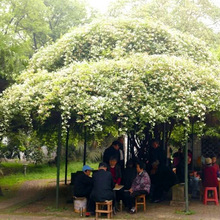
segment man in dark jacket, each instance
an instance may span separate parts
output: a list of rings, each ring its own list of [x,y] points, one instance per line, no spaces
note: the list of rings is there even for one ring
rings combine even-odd
[[[151,198],[152,202],[160,202],[163,198],[163,193],[168,191],[173,185],[177,183],[177,178],[176,176],[170,168],[166,166],[161,166],[158,160],[156,160],[152,165],[152,169],[150,173],[151,183]]]
[[[99,165],[99,170],[93,174],[93,186],[90,198],[89,209],[88,211],[90,212],[94,212],[95,210],[95,202],[101,202],[107,200],[113,200],[114,202],[114,191],[113,193],[114,184],[112,176],[110,172],[108,171],[107,170],[107,164],[103,162],[102,161]],[[89,214],[88,212],[87,217]]]
[[[121,184],[124,185],[123,189],[119,191],[120,195],[120,200],[121,198],[123,202],[125,206],[126,207],[130,206],[129,205],[129,202],[127,202],[127,197],[128,191],[131,187],[134,179],[135,179],[137,175],[137,171],[135,167],[135,163],[131,160],[128,160],[126,164],[126,168],[124,170],[122,174],[122,179]]]
[[[124,185],[123,191],[124,190],[129,190],[131,187],[133,181],[137,175],[137,171],[135,167],[135,164],[131,159],[127,161],[126,166],[126,170],[125,168],[122,174],[122,179],[121,184]]]
[[[84,165],[82,170],[83,172],[76,177],[74,187],[74,196],[79,197],[86,197],[88,201],[90,194],[92,190],[93,182],[91,176],[90,178],[91,170],[93,170],[90,166],[86,165]]]
[[[109,161],[111,157],[112,157],[116,158],[119,163],[120,159],[120,152],[119,150],[120,146],[120,142],[116,141],[114,141],[111,146],[107,148],[104,152],[103,158],[103,162],[104,162],[109,165]]]
[[[153,140],[152,141],[152,146],[150,150],[150,162],[149,160],[150,164],[151,164],[157,160],[159,161],[162,166],[165,165],[166,165],[166,155],[164,150],[160,147],[159,142],[159,141],[155,139]]]

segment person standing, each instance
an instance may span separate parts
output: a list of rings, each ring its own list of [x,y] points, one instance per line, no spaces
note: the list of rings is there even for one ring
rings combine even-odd
[[[120,142],[116,141],[113,141],[111,146],[107,148],[104,152],[103,157],[103,162],[104,162],[109,165],[109,161],[111,157],[113,157],[117,159],[118,162],[120,159],[120,150],[119,152],[120,146]]]
[[[119,142],[119,153],[120,157],[118,162],[121,168],[121,170],[124,170],[124,162],[125,164],[124,155],[124,137],[123,136],[119,136],[117,141]]]
[[[150,164],[154,164],[153,163],[158,160],[159,162],[162,166],[165,165],[166,165],[166,155],[164,150],[160,147],[159,142],[158,140],[154,139],[152,141],[152,148],[151,146],[149,161],[150,159]]]

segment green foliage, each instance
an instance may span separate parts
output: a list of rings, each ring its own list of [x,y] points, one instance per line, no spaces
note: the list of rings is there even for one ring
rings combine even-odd
[[[173,57],[165,55],[158,55],[136,54],[126,59],[116,60],[108,60],[92,63],[83,63],[73,64],[68,67],[57,72],[47,72],[45,69],[34,74],[28,71],[22,75],[22,79],[23,83],[14,85],[4,93],[4,98],[1,99],[1,111],[6,113],[2,116],[9,126],[11,120],[16,119],[17,115],[25,120],[30,124],[32,120],[31,115],[35,116],[35,120],[42,124],[47,118],[53,117],[53,112],[59,109],[63,120],[63,126],[66,127],[70,119],[72,123],[83,124],[90,128],[90,132],[101,131],[107,126],[113,126],[123,131],[134,129],[135,124],[138,124],[140,132],[144,129],[147,123],[153,126],[157,123],[168,121],[172,119],[178,121],[186,121],[196,116],[203,120],[206,112],[213,111],[219,108],[219,82],[216,78],[218,71],[213,67],[198,65],[189,60],[183,58]]]
[[[0,78],[3,79],[11,80],[15,78],[17,74],[18,73],[26,66],[27,62],[26,58],[22,56],[21,47],[21,45],[19,45],[19,42],[15,40],[14,39],[12,44],[11,40],[9,37],[5,36],[0,33],[0,42],[1,40],[0,49]],[[1,88],[0,90],[1,92]]]
[[[12,35],[15,39],[19,37],[23,41],[31,40],[33,48],[36,49],[40,46],[40,42],[46,42],[47,34],[49,31],[49,26],[46,20],[46,16],[48,13],[48,9],[44,4],[43,0],[15,0],[5,1],[7,0],[1,0],[1,6],[2,10],[0,15],[3,27],[4,27],[3,32],[7,35]]]
[[[36,132],[30,133],[26,133],[22,130],[18,130],[18,132],[10,132],[7,136],[7,142],[6,140],[4,144],[2,142],[0,149],[0,156],[8,159],[19,158],[20,160],[20,152],[23,152],[26,160],[29,161],[33,162],[37,164],[41,163],[46,159],[42,151],[41,146],[42,146],[44,142],[39,139],[36,135]]]
[[[49,24],[50,30],[49,36],[55,41],[58,39],[70,29],[70,28],[81,25],[90,21],[91,17],[89,17],[88,13],[88,9],[84,0],[44,0],[44,3],[49,10],[49,14],[46,16]]]
[[[0,0],[0,30],[1,28],[0,39],[1,43],[0,48],[0,77],[9,80],[14,80],[26,66],[27,62],[36,50],[58,39],[71,28],[90,21],[92,15],[88,16],[88,8],[85,1],[81,0],[8,0]]]
[[[205,136],[214,137],[220,138],[220,113],[218,112],[213,112],[212,114],[208,114],[206,118],[206,123],[207,125],[204,130],[204,134]]]
[[[201,122],[200,127],[204,124],[205,115],[209,112],[219,111],[219,63],[203,42],[189,35],[174,31],[160,24],[140,19],[113,19],[108,21],[98,21],[74,30],[64,36],[54,44],[39,51],[33,58],[28,69],[17,79],[17,83],[13,85],[3,93],[0,104],[1,128],[1,136],[8,133],[13,124],[20,124],[28,129],[34,129],[38,132],[43,130],[54,135],[57,131],[57,125],[61,114],[63,131],[73,127],[76,136],[82,134],[83,128],[87,126],[89,134],[94,134],[98,137],[109,132],[120,133],[134,130],[140,134],[147,126],[152,128],[159,124],[172,121],[189,127],[190,119],[195,118]]]
[[[33,59],[31,61],[29,69],[46,69],[49,71],[53,71],[68,65],[73,62],[84,61],[97,61],[101,59],[109,59],[125,57],[133,53],[141,53],[145,52],[150,55],[157,54],[168,54],[178,56],[186,56],[191,58],[196,62],[206,62],[213,63],[217,60],[211,53],[203,42],[189,35],[172,30],[162,24],[147,20],[137,19],[111,19],[105,20],[103,19],[76,29],[64,36],[53,45],[44,48],[34,55]]]
[[[211,0],[200,1],[188,0],[155,0],[151,1],[145,0],[115,0],[109,9],[109,15],[116,17],[128,17],[141,18],[152,19],[155,21],[160,21],[163,23],[184,33],[188,33],[207,42],[210,45],[217,45],[220,43],[218,34],[216,33],[219,28],[218,24],[220,17],[220,8],[214,4]]]
[[[220,61],[220,46],[213,52],[216,54],[218,61]]]
[[[30,41],[31,45],[35,50],[39,48],[49,41],[50,36],[54,41],[60,37],[63,34],[67,32],[70,27],[76,26],[84,22],[88,21],[87,16],[86,5],[84,1],[72,0],[66,0],[62,1],[58,0],[50,1],[52,0],[9,0],[1,0],[1,7],[2,9],[0,13],[1,20],[1,24],[3,27],[3,33],[13,36],[14,38],[18,38],[22,41]]]

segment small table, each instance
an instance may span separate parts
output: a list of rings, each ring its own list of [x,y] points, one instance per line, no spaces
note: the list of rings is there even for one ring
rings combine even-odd
[[[123,185],[114,185],[116,186],[112,189],[115,190],[119,190],[123,188],[125,186]]]

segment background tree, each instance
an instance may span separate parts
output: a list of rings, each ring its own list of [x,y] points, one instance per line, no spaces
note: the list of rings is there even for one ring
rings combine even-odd
[[[214,4],[211,0],[198,1],[190,0],[182,0],[178,1],[174,0],[152,0],[154,1],[144,0],[139,1],[135,0],[134,1],[126,0],[118,0],[113,2],[109,9],[109,14],[116,17],[119,16],[128,16],[139,17],[148,19],[152,19],[156,21],[160,21],[163,23],[184,33],[188,33],[207,42],[209,45],[213,45],[219,44],[219,34],[216,33],[219,31],[220,23],[220,8]]]
[[[21,45],[18,40],[12,40],[9,36],[5,36],[0,31],[0,42],[1,40],[0,49],[0,92],[1,92],[16,78],[17,74],[23,70],[27,64],[27,61],[25,56],[23,56],[23,52],[22,50],[24,45]]]
[[[53,0],[55,1],[47,0],[2,0],[0,3],[0,38],[2,43],[0,46],[1,51],[0,56],[1,65],[0,70],[0,76],[4,79],[14,79],[25,67],[29,59],[32,57],[33,53],[41,47],[58,39],[61,35],[65,33],[71,28],[90,21],[92,13],[90,13],[85,1],[81,0]]]
[[[63,34],[67,33],[69,29],[89,22],[90,20],[91,22],[91,16],[95,16],[93,14],[89,14],[88,11],[92,11],[87,5],[86,1],[84,0],[44,0],[44,4],[49,8],[49,13],[46,17],[48,21],[50,30],[49,36],[51,37],[53,41],[55,41],[60,38]]]

